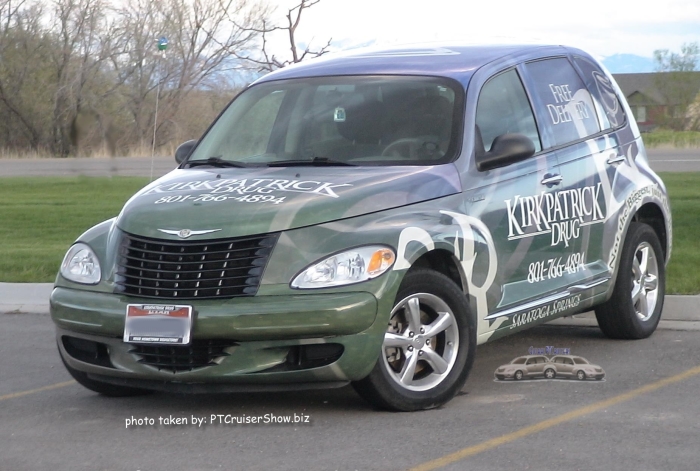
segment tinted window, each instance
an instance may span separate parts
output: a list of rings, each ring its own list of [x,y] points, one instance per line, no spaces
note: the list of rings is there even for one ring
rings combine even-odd
[[[624,111],[620,103],[610,80],[601,69],[590,61],[581,57],[575,56],[574,61],[579,68],[586,84],[594,99],[603,130],[620,126],[625,123],[624,115]]]
[[[585,359],[581,358],[574,358],[574,362],[577,364],[588,364],[588,363]]]
[[[591,96],[581,79],[567,59],[562,58],[529,62],[526,67],[533,83],[533,93],[542,108],[541,112],[543,125],[551,129],[552,145],[561,145],[584,138],[600,131],[595,109]]]
[[[512,361],[512,364],[524,364],[526,360],[525,358],[519,358]]]
[[[478,100],[476,119],[477,128],[480,132],[485,151],[489,151],[494,140],[497,136],[508,133],[518,133],[526,135],[533,141],[536,151],[541,150],[540,139],[531,107],[519,77],[515,70],[510,70],[491,78],[483,87]]]

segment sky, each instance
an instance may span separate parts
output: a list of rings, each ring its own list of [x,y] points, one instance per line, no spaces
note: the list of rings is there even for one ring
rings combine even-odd
[[[323,0],[304,12],[297,34],[298,42],[322,46],[331,38],[336,51],[370,44],[379,45],[458,41],[472,43],[556,43],[582,48],[600,60],[616,54],[633,54],[651,58],[655,49],[679,51],[683,43],[700,41],[700,0],[631,1],[627,0],[586,0],[582,1],[522,0]],[[297,4],[299,0],[269,0],[270,5],[276,6],[276,18],[283,22],[286,11]],[[288,46],[287,38],[280,34],[272,39],[272,46],[276,54],[284,55]]]

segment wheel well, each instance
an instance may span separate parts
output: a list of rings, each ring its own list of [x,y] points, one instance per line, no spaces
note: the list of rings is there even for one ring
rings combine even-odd
[[[667,231],[663,214],[660,208],[655,203],[647,203],[638,210],[633,219],[635,222],[639,222],[647,224],[654,230],[658,237],[663,251],[664,257],[667,255]]]
[[[446,250],[438,249],[429,252],[423,255],[411,265],[411,269],[427,268],[438,272],[446,276],[456,283],[464,292],[466,286],[463,282],[460,270],[459,271],[458,263],[453,254]]]

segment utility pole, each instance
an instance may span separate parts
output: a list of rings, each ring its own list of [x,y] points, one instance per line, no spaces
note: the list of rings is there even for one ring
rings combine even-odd
[[[158,114],[159,96],[161,84],[163,76],[162,71],[159,78],[158,77],[157,88],[155,109],[154,124],[153,134],[152,149],[151,164],[150,175],[150,180],[153,181],[154,155],[155,151]],[[160,38],[156,40],[158,44],[158,50],[161,54],[161,59],[165,59],[165,52],[168,46],[168,41],[165,36],[161,36]],[[163,63],[161,60],[161,66]]]

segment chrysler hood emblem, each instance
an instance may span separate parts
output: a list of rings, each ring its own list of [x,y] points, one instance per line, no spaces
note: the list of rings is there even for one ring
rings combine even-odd
[[[220,231],[223,229],[199,230],[200,231],[187,229],[176,230],[156,229],[159,231],[171,235],[175,235],[183,239],[189,238],[190,236],[207,234]]]

